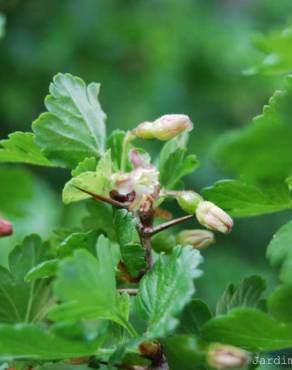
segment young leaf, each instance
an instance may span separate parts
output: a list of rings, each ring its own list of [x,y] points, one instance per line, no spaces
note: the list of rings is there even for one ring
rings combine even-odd
[[[255,118],[251,124],[244,128],[230,132],[223,136],[218,142],[214,153],[215,157],[220,163],[226,169],[246,177],[254,181],[268,180],[274,182],[280,182],[285,180],[292,172],[292,149],[291,145],[292,137],[292,127],[291,122],[292,110],[291,106],[292,94],[292,77],[288,76],[286,81],[286,85],[285,89],[276,92],[269,101],[269,105],[265,106],[263,110],[263,114]]]
[[[176,187],[182,177],[193,172],[199,165],[199,163],[196,156],[192,154],[193,155],[186,155],[187,149],[183,148],[179,148],[170,154],[164,165],[159,167],[160,175],[160,181],[162,186],[168,189],[172,189]]]
[[[114,166],[117,171],[121,169],[122,155],[123,147],[123,143],[126,133],[127,132],[118,129],[114,130],[108,138],[107,141],[107,147],[111,150]]]
[[[291,270],[292,256],[292,251],[291,247],[292,243],[292,220],[285,225],[280,228],[273,237],[273,238],[269,244],[267,250],[267,257],[270,261],[272,265],[278,266],[281,265],[280,278],[284,283],[291,284],[292,282],[292,274]]]
[[[112,173],[112,167],[111,154],[109,150],[101,157],[98,163],[95,171],[91,171],[83,172],[76,177],[74,177],[68,182],[66,184],[63,190],[63,202],[66,204],[86,199],[92,197],[78,189],[79,188],[101,195],[108,196],[109,191],[111,190],[110,181],[110,177]]]
[[[190,301],[195,291],[193,280],[201,274],[197,267],[202,262],[202,258],[198,250],[195,250],[188,247],[176,247],[168,258],[161,255],[151,271],[147,273],[140,283],[139,292],[137,299],[137,304],[143,315],[148,320],[148,324],[146,336],[150,338],[160,338],[172,332],[178,324],[178,317],[187,303]]]
[[[46,97],[45,102],[48,112],[41,114],[37,120],[33,123],[33,130],[36,135],[36,142],[42,148],[45,155],[56,164],[66,167],[73,168],[81,161],[88,157],[98,157],[104,152],[106,136],[105,121],[106,116],[102,110],[98,100],[100,85],[95,83],[91,83],[87,86],[80,78],[67,74],[59,74],[55,76],[50,86],[50,95]]]
[[[119,296],[116,290],[115,270],[109,242],[105,237],[100,236],[97,243],[97,259],[87,251],[83,249],[76,250],[71,258],[69,257],[60,262],[58,274],[54,289],[56,295],[61,301],[61,303],[52,308],[49,314],[50,318],[57,321],[77,321],[83,319],[92,319],[111,320],[123,326],[127,326],[129,303],[127,295]]]
[[[53,164],[42,154],[41,149],[35,142],[35,135],[31,133],[17,132],[9,135],[7,140],[0,140],[0,162],[16,162],[29,164],[43,166],[53,166]]]
[[[180,322],[176,332],[180,334],[189,334],[193,335],[196,334],[200,334],[201,327],[209,320],[212,318],[212,314],[206,303],[198,299],[194,299],[188,303],[185,307],[180,317]]]
[[[95,171],[97,166],[97,159],[94,157],[89,157],[91,158],[86,158],[81,162],[79,163],[75,169],[73,169],[71,173],[73,177],[76,177],[82,173],[85,172]]]
[[[146,267],[145,256],[145,252],[143,248],[139,242],[139,237],[137,231],[135,227],[135,222],[132,215],[126,210],[116,210],[114,213],[114,225],[116,232],[117,240],[120,245],[120,248],[122,259],[129,272],[131,276],[135,277]]]
[[[30,282],[37,279],[41,279],[53,277],[56,275],[58,269],[59,261],[58,259],[52,259],[40,263],[27,272],[24,279],[26,282]]]
[[[0,269],[0,295],[1,301],[0,318],[0,322],[5,323],[28,322],[37,320],[45,315],[49,307],[50,289],[46,281],[25,282],[25,276],[32,268],[45,259],[47,253],[47,249],[38,236],[33,235],[24,239],[23,243],[15,248],[9,255],[9,270],[1,266]]]
[[[82,222],[85,229],[90,231],[95,230],[102,232],[106,234],[110,240],[116,240],[116,233],[114,229],[113,220],[113,211],[111,206],[102,202],[91,202],[87,204],[88,216],[85,217]]]
[[[272,318],[263,312],[252,308],[236,308],[228,313],[227,315],[221,315],[211,319],[202,327],[202,335],[205,340],[224,343],[237,346],[252,351],[271,351],[288,348],[292,347],[292,324],[285,324]]]
[[[228,286],[219,300],[216,307],[216,314],[219,315],[228,313],[231,310],[237,307],[258,307],[263,292],[266,288],[266,284],[264,280],[260,277],[255,275],[244,279],[237,287],[232,284]]]
[[[203,189],[202,195],[208,200],[213,202],[228,212],[232,217],[248,217],[271,213],[291,208],[292,204],[290,193],[288,187],[285,183],[280,183],[264,187],[248,184],[238,180],[223,180],[215,183],[213,186]]]
[[[188,141],[188,134],[184,133],[171,140],[166,143],[162,149],[159,158],[160,183],[167,189],[171,189],[176,187],[182,177],[192,172],[200,165],[195,155],[190,155],[186,156],[187,152],[186,146]]]
[[[268,309],[272,316],[281,321],[286,322],[292,322],[292,286],[290,285],[282,285],[277,288],[268,299]]]
[[[84,341],[70,340],[56,335],[53,330],[47,331],[31,324],[19,324],[15,325],[0,325],[0,334],[1,338],[0,353],[0,362],[16,360],[39,360],[43,361],[48,360],[65,359],[69,359],[93,355],[98,353],[98,348],[102,344],[103,336],[99,337],[93,341],[88,342]]]

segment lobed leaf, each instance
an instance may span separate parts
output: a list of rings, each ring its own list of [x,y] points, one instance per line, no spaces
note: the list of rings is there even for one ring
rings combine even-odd
[[[262,294],[266,288],[266,284],[264,280],[259,276],[254,275],[250,277],[243,279],[237,287],[233,284],[231,284],[228,286],[219,300],[216,307],[216,315],[227,314],[231,310],[238,307],[252,307],[257,308],[261,301]]]
[[[92,197],[78,189],[79,188],[86,190],[99,195],[108,196],[111,186],[110,177],[112,173],[112,167],[111,154],[108,150],[100,159],[98,163],[95,171],[88,171],[80,173],[78,176],[74,177],[68,182],[65,185],[63,192],[63,202],[66,204],[90,198]]]
[[[261,186],[261,187],[238,180],[222,180],[215,183],[213,186],[203,189],[202,194],[204,198],[215,203],[217,205],[227,211],[232,217],[246,217],[262,215],[276,212],[291,208],[292,204],[290,193],[287,185],[283,183]]]
[[[201,274],[197,267],[202,262],[202,258],[198,250],[187,247],[176,247],[168,257],[164,256],[160,256],[151,271],[148,272],[141,281],[137,298],[137,303],[141,312],[148,322],[146,336],[150,338],[161,338],[172,332],[179,323],[178,317],[186,305],[191,299],[195,291],[193,280]]]
[[[84,249],[79,249],[75,251],[72,257],[69,257],[60,262],[57,278],[54,287],[55,294],[61,301],[61,303],[52,308],[48,315],[55,321],[75,321],[83,319],[94,320],[92,319],[110,320],[114,321],[121,325],[126,325],[128,315],[129,305],[128,296],[119,296],[116,290],[115,269],[110,247],[109,242],[104,236],[100,236],[97,243],[97,259]]]
[[[87,87],[82,79],[73,76],[69,74],[63,74],[59,73],[54,78],[50,86],[50,94],[46,97],[45,102],[48,112],[41,114],[37,120],[33,122],[32,128],[36,136],[36,142],[42,149],[44,154],[55,164],[65,167],[74,168],[81,161],[88,157],[93,157],[97,158],[104,153],[106,136],[105,120],[106,116],[102,110],[98,98],[100,85],[95,83],[90,83]]]
[[[204,325],[202,329],[202,335],[205,340],[224,343],[240,347],[250,351],[271,351],[289,348],[292,346],[292,325],[281,322],[274,319],[265,313],[253,308],[237,308],[232,310],[226,315],[221,315],[213,318]]]
[[[46,331],[40,327],[29,324],[5,325],[1,323],[0,328],[1,343],[0,344],[0,362],[16,360],[39,360],[43,361],[54,360],[69,359],[93,355],[97,353],[99,348],[103,341],[103,337],[99,337],[93,341],[89,342],[84,341],[70,340],[55,334],[53,330]]]
[[[145,252],[140,242],[139,241],[139,237],[135,225],[135,221],[131,213],[126,210],[116,210],[114,213],[114,225],[116,232],[116,237],[119,244],[122,260],[131,276],[136,277],[146,266],[145,256]]]
[[[35,142],[35,135],[32,133],[16,132],[9,135],[7,140],[0,140],[0,162],[16,162],[29,164],[43,166],[53,166],[53,164],[42,154],[41,149]]]
[[[251,124],[241,129],[235,130],[222,136],[216,146],[214,155],[223,168],[245,177],[255,182],[265,181],[268,182],[283,182],[292,172],[292,149],[291,145],[292,135],[292,107],[291,103],[292,99],[292,76],[288,76],[286,82],[285,89],[276,92],[269,101],[269,105],[265,106],[263,110],[263,114],[255,118]]]

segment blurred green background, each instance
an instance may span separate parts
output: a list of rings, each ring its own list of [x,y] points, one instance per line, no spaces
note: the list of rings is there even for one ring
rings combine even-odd
[[[212,146],[220,135],[229,129],[248,124],[253,116],[259,114],[275,88],[281,87],[282,77],[256,76],[247,76],[242,73],[257,61],[258,53],[251,44],[251,38],[254,33],[284,28],[292,14],[292,0],[48,0],[0,0],[0,12],[6,16],[6,35],[0,42],[0,137],[5,138],[8,133],[16,130],[29,131],[31,123],[44,109],[43,100],[53,75],[59,72],[68,72],[81,77],[87,82],[93,81],[102,82],[101,101],[104,109],[108,116],[108,131],[117,128],[127,129],[144,120],[151,120],[165,113],[184,113],[190,115],[195,124],[190,143],[190,151],[196,153],[201,161],[201,169],[187,179],[187,187],[197,189],[210,185],[216,180],[228,176],[215,166],[211,158]],[[84,209],[83,205],[64,208],[61,203],[61,190],[64,183],[69,177],[69,173],[62,170],[0,166],[0,211],[14,221],[16,231],[14,237],[0,240],[0,260],[5,263],[8,250],[25,234],[38,231],[45,237],[51,234],[53,228],[61,222],[64,226],[78,224]],[[198,283],[199,295],[214,303],[228,281],[237,282],[241,277],[254,273],[262,273],[268,278],[270,288],[275,282],[275,275],[265,259],[265,249],[275,230],[291,216],[287,213],[248,219],[237,219],[231,236],[219,237],[216,245],[203,252],[205,258],[203,278]],[[161,144],[153,143],[152,150],[158,152]]]

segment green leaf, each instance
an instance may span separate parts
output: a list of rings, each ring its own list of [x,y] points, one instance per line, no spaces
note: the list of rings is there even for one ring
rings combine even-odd
[[[112,173],[112,167],[111,154],[109,149],[101,158],[98,163],[95,171],[91,171],[83,172],[77,176],[72,178],[69,182],[67,182],[63,190],[63,202],[66,204],[86,199],[91,197],[91,196],[77,189],[76,187],[86,190],[99,195],[108,196],[111,186],[110,177]]]
[[[59,259],[52,259],[40,263],[27,272],[24,279],[25,281],[30,282],[37,279],[49,278],[55,276],[57,272],[59,263]]]
[[[281,266],[280,275],[280,279],[284,282],[290,284],[292,283],[292,275],[291,271],[292,259],[292,220],[285,225],[280,228],[273,237],[273,238],[269,244],[267,250],[267,257],[270,261],[272,265],[277,266]]]
[[[292,286],[290,285],[284,285],[277,287],[277,288],[268,299],[268,309],[272,316],[281,321],[286,322],[291,322],[292,320]]]
[[[113,220],[113,211],[111,206],[102,202],[91,202],[87,204],[88,215],[83,220],[83,225],[86,230],[95,230],[103,232],[112,240],[116,240],[116,233],[114,229]]]
[[[212,314],[206,303],[198,299],[194,299],[188,303],[185,307],[180,317],[180,322],[176,332],[180,334],[200,334],[201,327],[209,320],[212,318]]]
[[[95,254],[95,250],[97,238],[97,232],[95,231],[89,231],[87,232],[76,232],[71,234],[62,241],[59,246],[57,250],[58,255],[61,257],[69,256],[73,254],[74,250],[79,249],[86,249],[93,254]]]
[[[223,180],[215,183],[213,186],[203,189],[202,194],[204,198],[215,203],[217,205],[227,211],[232,217],[248,217],[272,213],[291,208],[292,204],[289,190],[287,185],[283,183],[282,184],[268,185],[261,187],[243,182],[238,180]]]
[[[290,26],[281,31],[274,31],[267,35],[256,34],[253,38],[253,43],[259,50],[262,54],[260,60],[255,66],[251,68],[246,71],[247,74],[254,74],[258,73],[265,74],[278,74],[287,73],[292,71],[292,54],[291,50],[292,36],[292,27]]]
[[[105,147],[106,134],[105,121],[106,116],[102,110],[98,100],[100,85],[95,83],[91,83],[87,86],[80,78],[67,74],[58,73],[54,78],[50,86],[50,93],[45,100],[45,105],[49,112],[41,114],[37,120],[32,125],[34,133],[36,134],[36,142],[42,148],[45,155],[56,164],[66,167],[73,168],[81,161],[88,157],[98,157],[103,154]]]
[[[263,114],[255,118],[252,123],[242,129],[239,129],[222,136],[216,146],[214,155],[221,165],[226,169],[257,182],[262,181],[280,182],[285,180],[292,172],[292,149],[291,145],[292,137],[292,126],[291,122],[292,112],[292,76],[288,76],[286,82],[285,89],[276,92],[270,100],[268,105],[264,107]]]
[[[83,249],[76,250],[71,258],[69,257],[60,262],[57,278],[54,288],[55,294],[61,301],[61,303],[52,308],[49,314],[50,318],[57,321],[75,321],[83,319],[94,319],[111,320],[123,326],[127,326],[127,321],[129,306],[128,295],[119,296],[116,290],[115,269],[109,242],[104,236],[100,236],[97,243],[97,259],[87,251]]]
[[[121,169],[122,155],[123,147],[123,143],[126,133],[125,131],[117,129],[113,131],[107,140],[107,147],[111,150],[114,166],[116,170],[120,170]]]
[[[182,148],[178,148],[175,152],[171,153],[163,166],[159,166],[160,176],[160,181],[161,185],[168,189],[172,189],[176,187],[182,177],[191,173],[200,165],[195,155],[186,155],[188,149]]]
[[[47,249],[39,237],[34,234],[24,239],[23,243],[15,248],[9,255],[9,270],[0,265],[0,298],[1,302],[0,315],[0,322],[5,323],[11,323],[37,321],[45,315],[50,304],[50,288],[46,282],[42,281],[26,282],[25,279],[26,274],[35,266],[45,259],[47,254]]]
[[[120,245],[122,260],[131,276],[136,277],[146,266],[145,256],[145,252],[140,242],[139,241],[139,237],[135,225],[135,221],[131,213],[126,210],[122,209],[123,210],[116,210],[114,213],[114,228],[115,226],[117,240]]]
[[[31,133],[17,132],[9,135],[7,140],[0,140],[0,162],[16,162],[44,166],[54,166],[42,153],[40,148],[35,142],[35,135]]]
[[[205,345],[203,341],[199,338],[193,335],[174,335],[162,340],[163,347],[165,351],[169,367],[170,370],[205,370],[206,354]]]
[[[227,315],[218,316],[210,320],[202,329],[202,335],[204,339],[208,341],[219,342],[237,346],[252,351],[271,351],[289,348],[292,346],[292,325],[277,321],[261,311],[251,308],[236,308],[228,313]]]
[[[169,141],[164,145],[162,149],[159,157],[159,161],[160,181],[163,186],[168,189],[175,188],[178,184],[181,178],[186,175],[191,173],[200,165],[195,155],[187,155],[187,144],[189,135],[186,133],[180,135],[173,139]]]
[[[148,324],[146,336],[150,338],[160,338],[172,332],[179,323],[177,318],[180,314],[185,306],[191,299],[195,291],[193,279],[201,275],[197,267],[201,263],[202,258],[198,250],[187,247],[176,247],[170,256],[160,256],[151,271],[148,272],[141,281],[137,298],[137,303],[140,310],[144,317],[148,320]]]
[[[54,334],[53,330],[46,331],[37,326],[29,324],[18,324],[16,325],[0,325],[0,334],[1,338],[0,349],[0,361],[25,360],[56,360],[76,358],[80,357],[93,355],[98,353],[98,348],[102,343],[104,337],[100,337],[93,341],[89,342],[84,341],[70,340]]]
[[[77,166],[71,173],[74,178],[84,172],[93,171],[95,171],[97,166],[97,159],[94,157],[89,157],[91,158],[86,158],[81,162],[77,165]]]
[[[250,277],[243,279],[237,287],[233,284],[231,284],[228,286],[219,300],[216,307],[216,314],[219,315],[228,313],[231,310],[238,307],[258,307],[263,293],[266,288],[266,284],[264,280],[259,276],[254,275]]]

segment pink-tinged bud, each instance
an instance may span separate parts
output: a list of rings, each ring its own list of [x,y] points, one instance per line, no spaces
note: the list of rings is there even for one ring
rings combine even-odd
[[[191,191],[180,191],[182,192],[178,192],[178,194],[176,198],[179,205],[186,213],[191,214],[195,214],[197,208],[199,204],[199,203],[203,201],[203,199],[198,193]]]
[[[135,168],[141,167],[146,168],[151,166],[150,163],[150,157],[148,153],[140,153],[140,152],[136,150],[132,150],[130,153],[130,159],[132,163]]]
[[[214,234],[210,231],[196,229],[198,230],[185,230],[179,233],[177,237],[177,241],[179,244],[186,245],[190,245],[197,249],[203,249],[214,243],[215,243],[215,238]]]
[[[150,139],[155,138],[161,140],[168,140],[183,132],[190,131],[193,129],[193,125],[190,119],[187,115],[179,114],[169,114],[161,117],[152,122],[144,122],[139,125],[133,130],[133,134],[138,137],[146,139]]]
[[[196,212],[196,216],[199,223],[209,229],[220,232],[226,234],[230,232],[233,226],[233,221],[231,217],[225,212],[220,208],[211,202],[203,201],[198,206]]]
[[[220,370],[227,369],[234,369],[241,368],[249,362],[250,358],[249,353],[239,348],[233,346],[220,344],[213,344],[210,345],[207,357],[208,358],[208,362],[210,366]]]
[[[13,232],[13,227],[11,223],[3,219],[0,219],[0,237],[8,236],[12,234]]]

